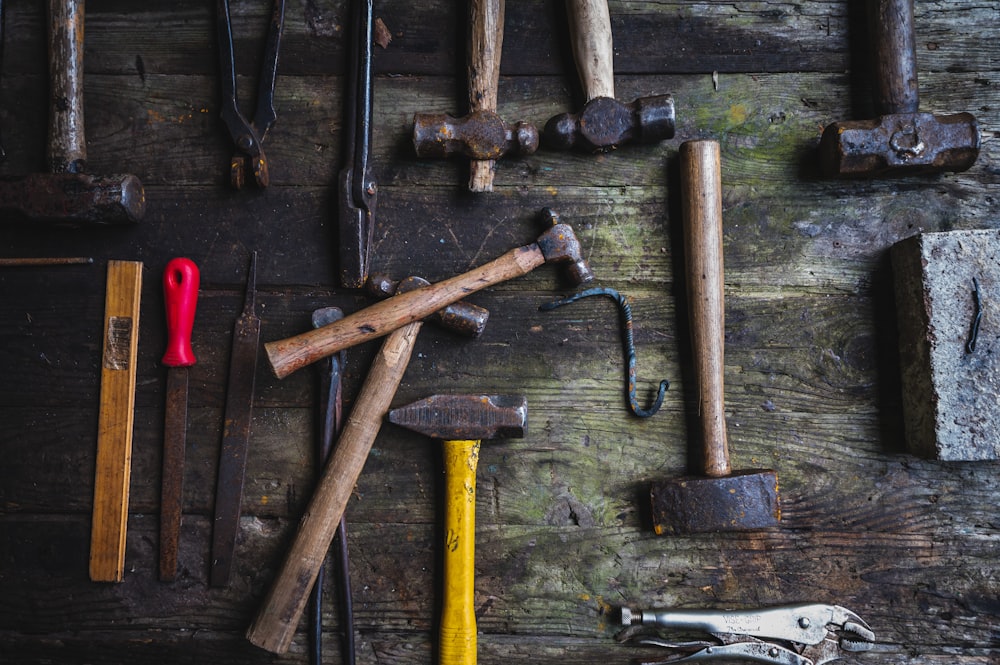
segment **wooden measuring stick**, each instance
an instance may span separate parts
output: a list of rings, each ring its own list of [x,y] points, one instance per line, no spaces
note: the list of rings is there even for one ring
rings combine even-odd
[[[142,262],[110,261],[108,267],[104,327],[97,450],[89,570],[92,581],[119,582],[123,579],[129,492],[136,375],[136,365],[142,271]]]
[[[303,518],[284,562],[246,636],[251,643],[274,653],[284,653],[289,647],[314,583],[362,469],[408,364],[422,322],[416,321],[394,331],[387,337],[373,363]]]

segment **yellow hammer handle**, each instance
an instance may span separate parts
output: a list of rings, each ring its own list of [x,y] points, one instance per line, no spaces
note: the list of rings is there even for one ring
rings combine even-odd
[[[476,475],[480,446],[479,440],[444,441],[445,510],[444,591],[440,626],[439,665],[475,665],[477,660],[477,630],[474,604]]]

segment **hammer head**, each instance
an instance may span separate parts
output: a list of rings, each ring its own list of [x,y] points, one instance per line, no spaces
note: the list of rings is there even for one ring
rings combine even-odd
[[[552,225],[536,241],[547,263],[561,263],[566,265],[568,280],[575,285],[587,283],[594,279],[594,275],[587,261],[583,258],[580,244],[571,226],[560,222],[559,214],[548,208],[544,208],[541,212],[542,218]]]
[[[780,518],[777,473],[772,470],[739,471],[723,477],[681,478],[654,484],[651,491],[653,526],[658,535],[683,535],[697,533],[761,529],[778,525]]]
[[[525,396],[511,395],[435,395],[389,411],[388,417],[389,421],[435,439],[446,440],[479,440],[497,438],[520,438],[524,436],[527,418],[527,405]]]
[[[414,117],[413,142],[418,158],[445,158],[455,154],[461,154],[476,160],[495,160],[507,154],[526,155],[534,153],[538,149],[539,139],[537,129],[531,124],[519,122],[510,127],[494,112],[481,110],[462,117],[455,117],[445,114],[416,113]]]
[[[0,179],[0,215],[9,212],[29,220],[74,225],[94,225],[135,223],[143,217],[145,210],[144,186],[137,177],[129,174],[98,177],[82,173],[38,173],[25,176]]]
[[[553,117],[546,124],[543,134],[547,144],[554,149],[568,150],[574,148],[588,152],[607,151],[627,142],[642,143],[652,143],[673,137],[675,130],[675,116],[674,103],[671,95],[660,95],[636,99],[628,105],[609,97],[597,97],[587,102],[579,114],[561,114]]]
[[[969,168],[977,161],[980,145],[980,134],[976,118],[967,112],[939,117],[928,113],[900,113],[881,116],[873,120],[850,121],[831,124],[824,130],[819,147],[821,166],[824,174],[830,177],[889,177],[948,171],[959,172]]]
[[[428,319],[449,330],[458,334],[470,337],[478,337],[485,329],[489,316],[489,310],[464,301],[459,301],[448,305],[431,315]],[[421,277],[412,276],[396,282],[383,273],[377,273],[370,276],[364,284],[364,291],[375,298],[387,298],[397,293],[402,293],[431,285],[429,281]]]

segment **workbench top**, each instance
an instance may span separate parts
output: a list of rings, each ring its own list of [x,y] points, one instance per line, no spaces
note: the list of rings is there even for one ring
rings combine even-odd
[[[879,647],[845,660],[870,665],[985,665],[1000,660],[1000,465],[923,460],[907,452],[901,423],[899,366],[889,247],[921,231],[1000,228],[1000,15],[995,2],[916,2],[917,54],[923,110],[976,114],[982,134],[982,154],[966,173],[836,182],[820,177],[816,148],[827,123],[872,116],[862,3],[611,2],[618,98],[672,93],[678,126],[673,139],[592,156],[548,151],[498,161],[494,193],[468,193],[466,160],[418,160],[409,139],[414,111],[466,111],[464,2],[374,2],[385,31],[375,50],[373,169],[379,185],[371,269],[440,282],[536,240],[539,210],[549,206],[577,231],[597,284],[629,298],[634,318],[639,403],[646,406],[662,378],[671,381],[661,411],[645,420],[628,413],[621,325],[613,301],[594,297],[547,312],[538,306],[572,292],[549,265],[468,298],[492,313],[479,339],[462,339],[425,325],[393,406],[438,393],[512,393],[527,396],[526,437],[484,443],[478,473],[475,604],[481,663],[627,663],[664,654],[616,641],[619,607],[748,608],[803,602],[845,605],[872,625]],[[146,186],[147,215],[134,226],[76,229],[16,223],[4,226],[0,257],[91,257],[90,265],[0,268],[0,524],[0,661],[7,663],[307,663],[306,621],[280,657],[253,646],[243,636],[274,578],[314,488],[319,372],[313,367],[276,380],[261,354],[233,580],[224,590],[208,587],[209,547],[233,324],[242,309],[250,253],[258,252],[257,304],[266,343],[308,330],[313,309],[334,305],[351,314],[372,302],[359,291],[338,287],[337,178],[343,159],[342,123],[350,31],[346,1],[289,2],[275,95],[278,119],[265,141],[272,185],[235,191],[228,185],[231,144],[221,123],[214,9],[211,2],[92,0],[87,5],[84,80],[89,173],[135,173]],[[703,137],[721,143],[725,266],[725,399],[733,468],[775,468],[783,501],[780,527],[751,532],[669,537],[653,534],[648,499],[651,482],[693,473],[695,409],[682,251],[678,146]],[[443,484],[439,443],[388,423],[379,434],[346,510],[359,663],[427,663],[434,659],[441,590]],[[125,575],[121,583],[93,583],[88,576],[107,263],[118,258],[144,263]],[[158,520],[165,389],[162,269],[175,255],[195,260],[202,275],[193,339],[179,573],[172,583],[157,580]],[[538,123],[582,104],[561,0],[508,2],[499,99],[501,116]],[[0,83],[1,175],[41,172],[45,167],[48,76],[43,2],[9,0]],[[270,2],[232,2],[241,105],[252,109]],[[379,344],[370,341],[347,351],[343,407],[349,412]],[[339,613],[331,600],[325,614],[325,663],[339,661]]]

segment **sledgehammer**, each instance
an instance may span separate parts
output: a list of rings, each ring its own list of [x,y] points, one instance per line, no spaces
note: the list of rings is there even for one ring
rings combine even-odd
[[[84,0],[49,0],[49,35],[50,105],[47,165],[50,173],[0,178],[0,221],[6,221],[8,217],[43,222],[54,222],[75,225],[116,224],[138,222],[145,213],[144,187],[136,176],[128,174],[97,176],[84,173],[87,154],[84,129],[83,90]]]
[[[720,145],[710,140],[684,142],[680,147],[681,169],[681,189],[691,333],[703,443],[703,469],[706,477],[688,477],[654,483],[651,493],[654,530],[658,534],[687,534],[705,532],[758,529],[776,525],[780,517],[777,476],[774,470],[732,471],[729,458],[724,408],[724,301]]]

